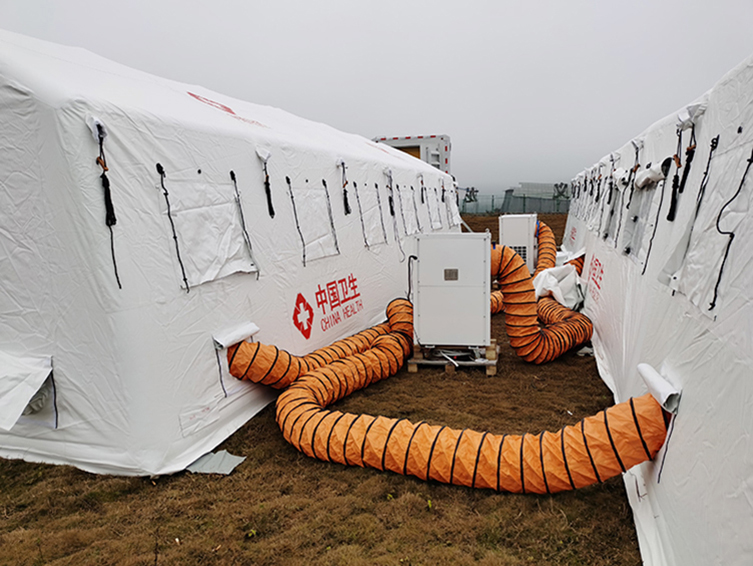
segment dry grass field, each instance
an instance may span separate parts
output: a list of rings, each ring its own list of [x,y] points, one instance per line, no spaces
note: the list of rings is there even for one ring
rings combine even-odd
[[[274,406],[268,407],[220,446],[247,459],[229,476],[192,475],[186,472],[156,479],[97,476],[70,467],[41,465],[0,459],[0,565],[152,565],[156,564],[319,565],[637,565],[641,562],[631,514],[620,477],[585,489],[548,496],[516,495],[423,482],[415,478],[315,461],[299,453],[284,441],[274,420]],[[593,359],[570,352],[544,367],[520,361],[508,346],[501,314],[492,318],[492,334],[502,344],[497,376],[487,378],[482,368],[449,373],[433,368],[410,374],[405,370],[336,404],[338,409],[504,433],[538,432],[544,429],[555,430],[611,405],[611,394],[598,377]],[[475,231],[488,226],[496,239],[496,217],[468,217],[467,221]],[[564,227],[565,216],[543,216],[560,240]]]

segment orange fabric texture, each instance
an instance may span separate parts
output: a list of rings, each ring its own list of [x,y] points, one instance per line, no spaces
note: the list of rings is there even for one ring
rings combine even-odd
[[[512,347],[520,357],[526,361],[538,364],[549,362],[575,346],[590,340],[593,330],[592,322],[586,316],[567,309],[571,314],[566,317],[560,312],[557,320],[544,321],[545,326],[541,327],[538,320],[538,306],[530,274],[523,260],[512,249],[505,246],[497,246],[492,249],[491,254],[492,273],[499,283],[504,309],[506,330]]]

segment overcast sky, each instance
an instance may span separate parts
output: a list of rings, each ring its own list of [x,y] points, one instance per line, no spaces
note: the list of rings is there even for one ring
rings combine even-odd
[[[475,186],[485,193],[500,191],[521,181],[548,182],[566,181],[661,118],[698,97],[753,51],[753,0],[629,0],[619,3],[608,0],[431,0],[270,0],[202,0],[0,0],[0,28],[51,41],[83,47],[110,59],[161,76],[202,86],[242,99],[279,107],[295,114],[371,138],[380,135],[450,134],[452,141],[452,170],[461,186]]]

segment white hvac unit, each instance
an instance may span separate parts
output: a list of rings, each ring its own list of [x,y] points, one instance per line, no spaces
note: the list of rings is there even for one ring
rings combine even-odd
[[[484,233],[417,234],[417,264],[415,272],[414,317],[415,341],[425,347],[445,346],[488,346],[490,342],[490,258],[491,234]]]
[[[536,237],[537,221],[537,215],[535,214],[513,214],[503,215],[499,217],[499,243],[513,249],[524,261],[529,269],[530,273],[534,273],[536,267],[537,241]]]

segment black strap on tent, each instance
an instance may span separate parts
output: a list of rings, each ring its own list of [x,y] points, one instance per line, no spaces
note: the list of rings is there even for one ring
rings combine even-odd
[[[741,192],[748,173],[753,162],[753,150],[750,157],[748,158],[746,167],[738,188],[734,195],[722,206],[716,220],[716,228],[719,234],[728,236],[728,240],[717,280],[715,285],[713,298],[710,304],[709,311],[715,308],[718,297],[718,292],[723,272],[728,256],[730,248],[735,237],[734,231],[725,231],[721,229],[720,224],[721,218],[725,208],[737,198]]]
[[[389,242],[388,241],[387,233],[384,221],[383,211],[382,206],[380,193],[378,183],[375,183],[375,190],[376,194],[381,226],[383,234],[384,242],[385,243]],[[392,209],[392,206],[389,207]]]
[[[682,168],[682,163],[679,156],[682,145],[682,138],[683,132],[679,127],[677,130],[677,149],[673,159],[676,167],[674,176],[673,177],[670,204],[667,216],[668,221],[674,221],[676,214],[679,190],[680,182],[679,170]]]
[[[421,204],[425,204],[425,200],[426,188],[424,184],[423,177],[420,178],[421,185],[420,190],[420,194]]]
[[[695,223],[699,214],[700,209],[705,193],[708,182],[710,166],[712,158],[718,146],[720,137],[718,134],[717,136],[710,141],[710,149],[706,167],[704,171],[697,199],[693,220],[690,229],[690,234],[692,235]],[[690,236],[687,243],[690,244]]]
[[[161,164],[157,162],[156,167],[157,171],[160,176],[160,182],[167,207],[167,216],[170,223],[176,251],[176,255],[180,266],[182,277],[187,293],[190,292],[190,288],[183,263],[180,255],[178,239],[174,221],[171,215],[171,210],[169,198],[169,194],[165,186],[164,180],[166,176],[166,172]]]
[[[397,197],[398,205],[402,222],[404,235],[406,236],[408,235],[407,231],[407,227],[404,210],[401,192],[399,184],[395,184],[395,192],[397,193]]]
[[[402,257],[401,262],[405,261],[406,257],[401,244],[400,239],[397,223],[394,204],[393,189],[391,185],[392,184],[388,184],[388,199],[389,203],[390,213],[392,217],[393,225],[393,229],[395,240],[397,244]]]
[[[104,147],[105,132],[101,123],[96,124],[97,129],[99,146],[99,155],[96,159],[96,163],[103,169],[100,177],[103,190],[105,207],[105,222],[110,234],[111,253],[115,277],[119,288],[122,289],[118,271],[115,253],[113,227],[117,221],[112,200],[110,181],[107,175],[108,168],[106,162]]]
[[[684,190],[697,146],[695,134],[695,126],[691,125],[691,138],[688,146],[685,152],[685,169],[684,169],[678,190],[678,194],[682,194]]]
[[[322,179],[322,183],[325,191],[327,206],[328,213],[330,222],[331,230],[334,240],[335,247],[337,254],[340,254],[340,251],[335,227],[330,198],[327,186],[326,180]]]
[[[264,183],[265,190],[268,208],[268,212],[271,218],[274,218],[275,214],[272,198],[270,180],[266,161],[263,161]]]
[[[230,172],[230,177],[233,183],[234,187],[236,205],[237,205],[240,217],[241,227],[244,239],[250,256],[254,265],[257,269],[257,280],[259,276],[258,267],[253,260],[253,251],[251,241],[247,229],[238,187],[236,176],[232,169]]]
[[[415,216],[419,232],[423,232],[419,215],[416,201],[415,190],[412,184],[410,187],[411,191],[413,206]]]
[[[639,147],[635,147],[635,160],[633,168],[629,172],[626,188],[630,186],[630,191],[627,204],[624,206],[620,206],[620,214],[617,231],[614,237],[615,248],[617,245],[622,226],[624,212],[627,208],[628,212],[632,201],[632,197],[635,189],[635,179],[637,171],[640,167],[639,160],[639,155],[640,151]]]
[[[286,182],[288,186],[290,196],[293,209],[294,219],[298,233],[301,240],[302,246],[302,258],[303,266],[306,267],[306,244],[300,225],[297,213],[297,210],[291,181],[289,176],[286,176]]]
[[[51,367],[51,371],[49,376],[51,381],[52,392],[53,398],[54,422],[54,429],[58,430],[59,422],[59,415],[57,401],[57,389],[54,376],[54,358],[51,357],[50,361]]]
[[[368,242],[364,220],[362,207],[356,181],[353,181],[353,188],[356,198],[358,208],[359,212],[359,215],[365,247],[369,249],[369,244]]]
[[[664,444],[664,452],[662,457],[662,461],[660,467],[657,478],[657,483],[660,483],[668,449],[669,442],[671,439],[672,434],[674,430],[675,421],[676,421],[677,416],[675,413],[672,417],[667,436],[666,440]]]
[[[664,192],[666,185],[666,176],[671,166],[672,158],[666,158],[662,163],[661,167],[662,171],[665,175],[665,179],[661,181],[662,186],[659,203],[654,224],[652,235],[649,241],[649,244],[641,275],[645,274],[647,267],[658,225],[661,209],[663,202]]]
[[[349,215],[352,211],[349,203],[348,196],[347,188],[348,182],[346,172],[346,167],[344,162],[341,162],[342,172],[342,183],[343,195],[344,207],[345,215]]]
[[[443,185],[441,193],[441,202],[445,203],[445,188]]]

